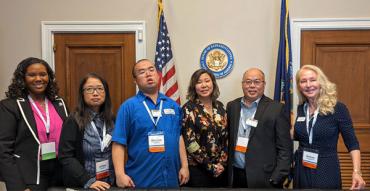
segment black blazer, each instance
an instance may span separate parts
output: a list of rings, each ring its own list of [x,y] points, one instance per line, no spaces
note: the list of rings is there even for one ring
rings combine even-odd
[[[91,178],[85,169],[84,165],[85,161],[83,149],[84,129],[80,129],[74,116],[70,115],[63,124],[63,128],[61,133],[59,145],[59,152],[58,158],[63,168],[63,181],[65,186],[70,187],[83,187]],[[115,121],[115,117],[113,115],[113,121]]]
[[[259,101],[255,117],[258,122],[257,127],[252,127],[249,138],[248,149],[245,155],[247,182],[249,188],[269,188],[273,186],[270,183],[270,179],[277,183],[281,183],[289,173],[292,156],[292,142],[289,131],[290,127],[288,119],[288,113],[284,111],[282,104],[278,103],[263,95]],[[241,108],[241,98],[237,98],[227,104],[227,108],[229,131],[229,150],[228,173],[228,183],[231,187],[233,183],[233,174],[234,152],[237,140],[239,123]]]
[[[74,117],[72,115],[64,122],[60,140],[59,149],[59,153],[58,158],[63,167],[63,181],[66,186],[79,187],[83,187],[90,178],[91,178],[86,171],[84,167],[84,157],[82,145],[84,131],[79,129],[78,125]]]
[[[39,157],[40,147],[35,119],[31,107],[29,100],[24,98],[12,99],[7,99],[1,100],[0,105],[0,171],[6,184],[8,190],[24,190],[26,184],[36,184],[39,182],[40,170],[40,162]],[[52,103],[60,117],[61,117],[64,122],[68,114],[64,101],[60,98],[56,98]]]

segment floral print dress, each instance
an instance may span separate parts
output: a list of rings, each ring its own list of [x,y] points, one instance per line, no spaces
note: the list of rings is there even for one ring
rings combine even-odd
[[[228,156],[227,152],[228,142],[227,119],[227,115],[222,103],[218,101],[213,102],[212,106],[213,114],[208,113],[203,104],[197,99],[196,100],[187,102],[183,107],[182,133],[187,151],[188,157],[189,165],[194,166],[199,166],[204,168],[214,176],[216,171],[215,165],[219,163],[223,165],[226,170],[227,160]]]

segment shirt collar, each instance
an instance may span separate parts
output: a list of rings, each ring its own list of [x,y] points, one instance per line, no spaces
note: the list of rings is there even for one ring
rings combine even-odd
[[[96,119],[94,118],[101,119],[102,117],[102,113],[98,113],[93,110],[89,108],[87,110],[88,114],[89,113],[91,121],[92,120]]]
[[[147,99],[150,100],[152,100],[147,96],[140,90],[139,90],[137,94],[137,97],[139,100],[141,102]],[[157,103],[161,102],[159,101],[161,100],[165,100],[169,98],[167,97],[163,94],[159,92],[158,95],[157,99]]]
[[[259,98],[253,102],[252,103],[251,107],[257,107],[259,102],[260,101],[262,97]],[[248,108],[246,104],[245,105],[244,97],[242,97],[241,102],[241,106],[243,106],[247,108]]]

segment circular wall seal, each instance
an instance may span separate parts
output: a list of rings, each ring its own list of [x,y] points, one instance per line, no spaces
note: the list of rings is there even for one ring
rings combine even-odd
[[[215,76],[217,78],[222,78],[228,75],[231,71],[233,67],[234,59],[233,54],[230,48],[229,49],[226,45],[219,43],[214,43],[209,45],[203,50],[200,58],[200,62],[201,68],[211,71]]]

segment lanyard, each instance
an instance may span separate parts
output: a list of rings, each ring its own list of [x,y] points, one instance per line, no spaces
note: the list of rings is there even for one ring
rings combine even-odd
[[[247,129],[246,122],[247,119],[244,118],[244,114],[243,109],[241,113],[241,117],[243,120],[242,124],[244,131],[245,133]],[[251,117],[248,119],[254,119],[254,115],[256,115],[257,110],[257,106],[256,109],[253,113]]]
[[[306,108],[306,129],[309,136],[309,144],[312,144],[313,130],[313,126],[315,125],[319,111],[319,107],[315,110],[311,127],[310,126],[309,108],[308,103],[306,106],[307,110]]]
[[[152,121],[155,126],[156,127],[158,123],[158,122],[162,115],[161,114],[160,112],[160,114],[157,118],[156,121],[155,121],[153,116],[150,110],[149,109],[148,105],[146,103],[144,99],[143,103],[147,111],[147,112],[149,115]],[[162,110],[162,108],[163,100],[160,101],[160,106],[159,111],[161,112]]]
[[[101,148],[101,152],[105,151],[104,150],[105,145],[103,145],[103,140],[105,139],[106,135],[106,125],[104,121],[103,130],[103,139],[101,139],[99,133],[95,124],[92,120],[91,122],[91,126],[92,124],[93,129],[96,133],[98,136],[100,143]]]
[[[244,112],[242,112],[242,116],[243,122],[242,124],[245,132],[247,129],[247,125],[246,122],[247,124],[246,120],[248,120],[244,118]],[[256,111],[253,112],[253,115],[248,119],[254,119],[254,115],[256,115],[257,109],[256,107]]]
[[[48,106],[48,101],[46,97],[45,98],[45,105],[46,121],[38,107],[36,105],[34,101],[31,97],[31,96],[28,95],[28,99],[29,99],[32,105],[35,109],[37,113],[41,119],[44,124],[46,129],[46,133],[49,134],[50,130],[50,118]]]

